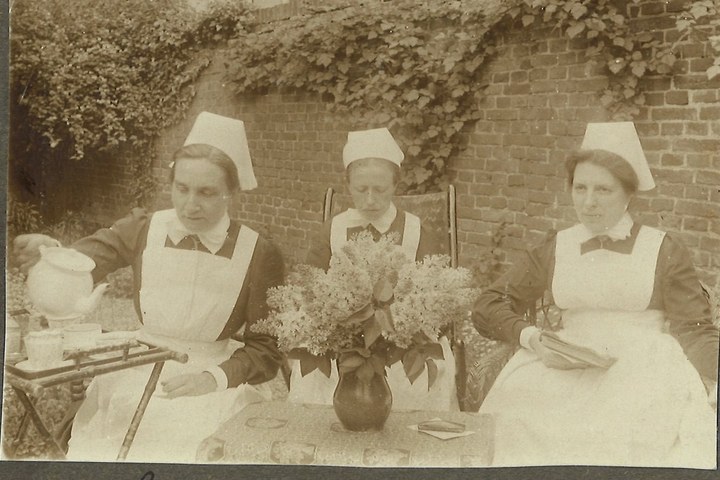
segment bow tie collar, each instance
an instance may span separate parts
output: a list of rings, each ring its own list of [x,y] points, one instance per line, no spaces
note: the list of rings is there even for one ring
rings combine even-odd
[[[216,254],[223,245],[228,234],[228,229],[230,225],[230,221],[229,217],[226,213],[216,226],[205,232],[194,232],[185,227],[180,220],[176,217],[168,224],[168,236],[171,240],[176,245],[186,237],[193,235],[197,236],[200,241],[212,254]]]
[[[377,219],[370,220],[358,210],[353,208],[348,208],[347,225],[349,228],[361,226],[359,227],[367,228],[374,227],[372,228],[381,234],[386,233],[390,228],[397,215],[397,209],[394,204],[391,204],[389,208]]]
[[[592,236],[580,244],[581,255],[597,249],[602,249],[612,251],[623,254],[628,254],[632,253],[635,238],[639,229],[639,225],[634,224],[630,216],[626,213],[618,223],[604,234]],[[588,230],[588,236],[592,235]]]

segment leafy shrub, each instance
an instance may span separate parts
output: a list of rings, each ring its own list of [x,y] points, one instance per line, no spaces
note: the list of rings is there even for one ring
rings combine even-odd
[[[34,168],[40,170],[40,175],[64,169],[70,160],[89,161],[102,155],[122,153],[132,158],[130,168],[135,181],[133,196],[138,204],[150,201],[154,187],[150,166],[154,156],[153,143],[162,129],[181,120],[194,95],[194,81],[209,61],[209,53],[204,50],[231,36],[236,36],[244,23],[251,22],[247,7],[242,3],[223,4],[198,15],[184,1],[174,0],[28,0],[14,4],[11,20],[11,61],[10,104],[13,121],[11,125],[11,164],[19,170]]]

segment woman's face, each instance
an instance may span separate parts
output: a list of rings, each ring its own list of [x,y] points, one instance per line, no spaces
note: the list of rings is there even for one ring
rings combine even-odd
[[[355,208],[360,211],[367,219],[372,220],[379,218],[390,207],[396,188],[392,167],[387,160],[379,159],[352,166],[349,172],[348,181],[349,189]]]
[[[231,196],[228,188],[223,169],[207,160],[203,159],[181,159],[175,161],[175,171],[171,196],[174,209],[183,225],[191,231],[200,233],[209,230],[217,224],[226,213],[230,203]]]
[[[578,163],[575,169],[572,187],[572,197],[575,210],[580,221],[594,234],[601,234],[615,225],[622,217],[626,210],[631,197],[623,188],[621,183],[610,171],[603,167],[588,162]]]

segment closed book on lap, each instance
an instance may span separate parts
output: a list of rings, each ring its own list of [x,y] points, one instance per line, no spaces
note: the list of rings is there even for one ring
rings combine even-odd
[[[540,338],[541,343],[548,349],[564,357],[578,368],[588,368],[592,367],[603,368],[609,368],[617,360],[613,357],[599,353],[591,348],[571,343],[562,339],[556,334],[552,332],[543,332]]]

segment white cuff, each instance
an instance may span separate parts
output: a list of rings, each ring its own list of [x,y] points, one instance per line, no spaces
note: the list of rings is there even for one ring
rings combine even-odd
[[[214,377],[217,384],[217,391],[225,391],[228,387],[228,380],[226,375],[224,371],[218,366],[214,366],[209,368],[203,371],[211,374]]]
[[[532,350],[530,343],[531,338],[535,333],[541,331],[537,327],[533,326],[528,326],[523,329],[520,334],[519,341],[520,345],[525,348]]]

